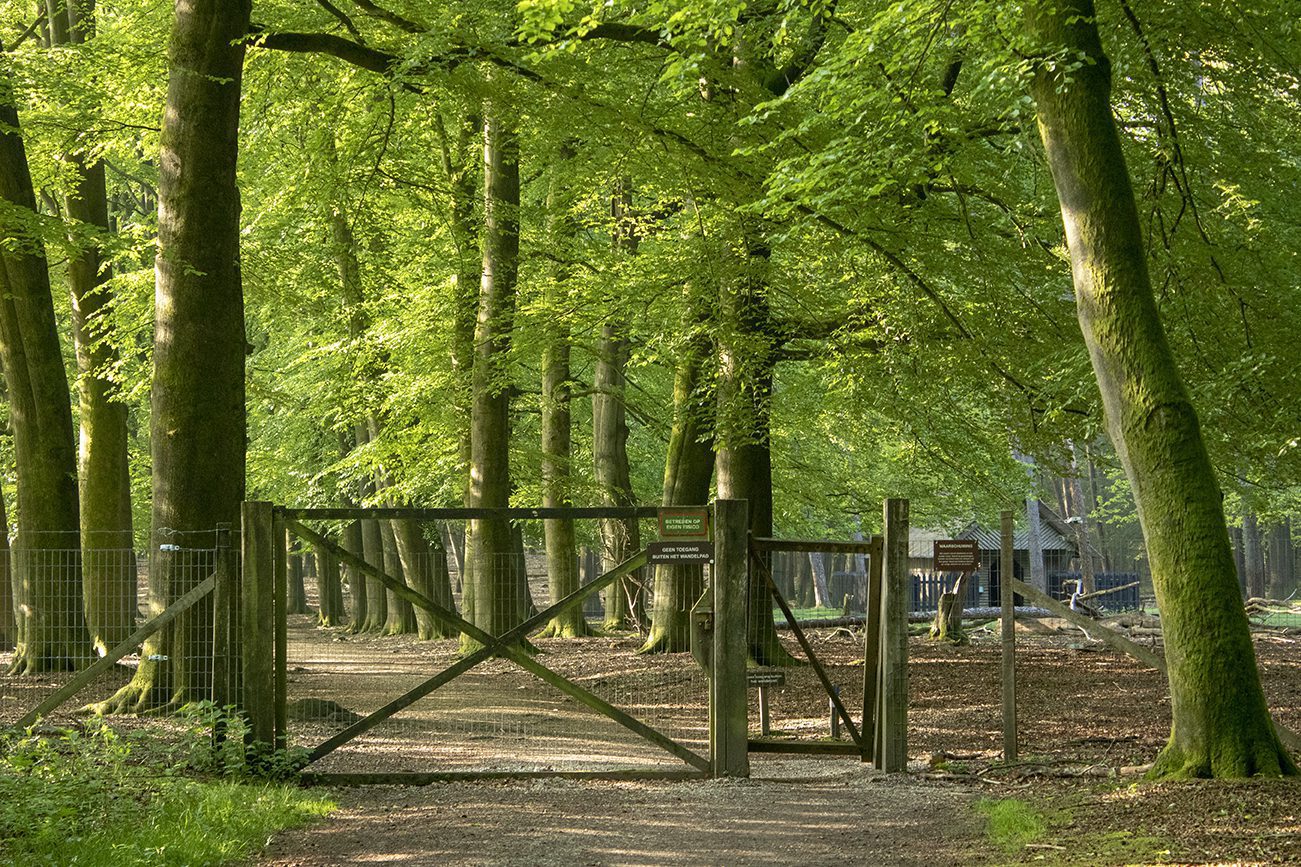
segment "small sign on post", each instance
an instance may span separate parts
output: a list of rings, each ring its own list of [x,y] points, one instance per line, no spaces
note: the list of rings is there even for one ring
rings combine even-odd
[[[933,569],[938,572],[973,572],[979,569],[980,563],[978,542],[974,540],[935,540],[933,548]]]
[[[659,535],[661,539],[709,539],[709,510],[705,506],[695,508],[661,508],[658,513]]]
[[[692,563],[701,564],[713,562],[714,557],[714,543],[709,541],[659,541],[647,543],[648,564],[687,564]]]

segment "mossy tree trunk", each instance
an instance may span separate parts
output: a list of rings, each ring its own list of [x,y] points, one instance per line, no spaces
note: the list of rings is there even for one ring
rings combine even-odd
[[[420,522],[413,519],[392,520],[405,581],[413,589],[447,609],[455,610],[448,574],[446,555],[439,539],[432,546],[425,536]],[[435,618],[423,609],[414,608],[414,616],[417,621],[417,636],[423,640],[454,637],[457,633],[455,629]]]
[[[1219,489],[1194,411],[1163,330],[1150,281],[1136,204],[1110,103],[1110,63],[1102,48],[1091,0],[1052,0],[1027,8],[1033,55],[1040,58],[1032,83],[1041,135],[1060,202],[1071,257],[1079,320],[1102,396],[1106,425],[1131,484],[1147,546],[1163,625],[1173,719],[1171,738],[1154,765],[1155,776],[1235,777],[1296,772],[1273,727],[1259,679],[1247,620],[1238,592]]]
[[[85,612],[92,641],[101,655],[126,638],[133,628],[137,602],[135,561],[133,555],[132,517],[128,454],[127,405],[114,400],[106,372],[117,363],[117,353],[104,331],[111,298],[107,284],[109,275],[97,239],[81,242],[69,257],[67,271],[72,304],[72,328],[77,362],[80,436],[78,470]],[[68,219],[107,234],[110,229],[104,164],[73,152],[65,156],[73,175],[73,189],[64,202]],[[51,45],[83,45],[94,33],[94,1],[71,2],[48,0],[48,16]]]
[[[708,499],[715,458],[708,432],[710,428],[708,415],[712,396],[703,370],[709,354],[708,338],[702,333],[695,333],[680,355],[675,375],[672,425],[666,458],[662,499],[663,505],[703,505]],[[704,591],[703,568],[692,564],[655,566],[650,630],[640,652],[688,652],[690,648],[690,610]],[[688,328],[696,324],[688,317]]]
[[[8,532],[0,532],[0,650],[8,650],[14,648],[17,635],[17,625],[15,616],[13,578]],[[0,527],[9,527],[6,504],[1,490],[0,492]]]
[[[18,536],[13,566],[17,624],[16,649],[11,671],[22,675],[74,669],[89,659],[90,646],[85,626],[79,536],[76,454],[68,385],[63,364],[44,247],[39,237],[19,237],[20,242],[0,245],[0,359],[3,363],[17,473]],[[0,69],[0,200],[18,213],[35,213],[36,202],[12,86],[5,71]]]
[[[745,243],[736,276],[720,283],[717,333],[719,375],[716,432],[717,467],[717,498],[748,500],[751,536],[772,536],[773,506],[770,428],[770,409],[777,343],[767,295],[770,250],[755,227],[741,232]],[[751,658],[760,665],[789,665],[796,661],[783,647],[775,629],[769,589],[762,569],[750,569],[747,627]]]
[[[156,262],[154,377],[151,394],[152,524],[155,533],[166,527],[176,534],[165,540],[189,550],[173,552],[154,547],[150,571],[151,604],[155,613],[212,572],[201,549],[212,547],[213,530],[219,525],[238,526],[245,489],[246,412],[244,312],[239,257],[239,200],[236,171],[244,35],[248,32],[250,4],[247,0],[181,0],[176,4],[169,47],[169,84],[161,138],[158,251]],[[208,698],[211,685],[211,605],[201,602],[145,644],[134,681],[98,709],[136,711]]]
[[[519,248],[519,150],[517,136],[500,112],[484,122],[484,220],[482,268],[475,335],[472,380],[471,442],[468,506],[484,508],[508,507],[511,486],[509,456],[510,430],[510,388],[508,364],[515,311]],[[478,518],[470,521],[467,537],[468,576],[463,589],[463,616],[490,634],[502,634],[518,623],[521,601],[511,525],[505,518]],[[461,647],[471,650],[476,642],[463,634]]]

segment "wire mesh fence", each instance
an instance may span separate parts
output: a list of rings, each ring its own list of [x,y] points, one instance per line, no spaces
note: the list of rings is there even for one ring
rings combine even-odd
[[[286,580],[302,583],[302,607],[290,606],[287,658],[287,712],[290,744],[311,749],[458,664],[467,668],[332,751],[312,767],[321,773],[595,770],[681,766],[680,760],[523,667],[517,658],[470,658],[482,645],[454,622],[446,622],[402,600],[375,577],[345,562],[341,568],[327,552],[288,546]],[[372,565],[494,637],[529,626],[518,652],[594,697],[671,738],[702,749],[707,740],[707,688],[704,676],[686,651],[686,616],[702,590],[706,573],[697,565],[693,574],[663,575],[651,567],[636,568],[591,596],[547,617],[547,610],[638,551],[630,544],[604,557],[596,548],[596,521],[576,521],[578,536],[593,541],[566,557],[544,552],[541,521],[468,528],[459,522],[382,519],[333,525],[327,534]],[[645,521],[636,526],[637,538],[653,538],[652,528]]]
[[[160,630],[142,638],[137,630],[213,574],[217,558],[217,530],[199,533],[162,535],[147,551],[136,551],[129,534],[25,532],[0,552],[1,586],[9,590],[3,626],[4,649],[0,653],[0,724],[27,721],[35,709],[49,722],[64,723],[88,706],[105,713],[138,712],[205,701],[234,693],[229,682],[217,687],[214,677],[230,678],[230,666],[214,667],[213,601],[204,593]]]

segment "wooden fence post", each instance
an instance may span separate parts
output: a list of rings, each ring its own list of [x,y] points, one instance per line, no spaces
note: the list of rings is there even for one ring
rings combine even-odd
[[[710,737],[711,771],[713,776],[748,777],[748,702],[746,672],[748,653],[747,628],[747,596],[749,561],[748,528],[748,503],[744,500],[717,500],[714,509],[715,562],[712,575],[714,607],[714,622],[710,692]]]
[[[909,575],[908,569],[909,501],[905,499],[887,499],[884,504],[884,570],[881,607],[881,663],[882,673],[877,727],[879,735],[875,753],[875,767],[886,772],[906,771],[908,757],[907,738],[908,687],[907,675]]]
[[[241,540],[243,572],[240,614],[240,623],[243,680],[243,708],[248,718],[249,729],[247,739],[250,746],[260,744],[269,748],[275,741],[274,665],[274,617],[275,549],[273,510],[272,504],[267,502],[245,501],[241,507],[242,529]]]
[[[878,735],[878,711],[881,674],[881,611],[884,541],[882,535],[873,535],[870,542],[868,589],[866,604],[863,711],[861,731],[862,735],[861,761],[866,762],[874,761]]]
[[[231,531],[227,525],[217,528],[214,556],[214,575],[213,604],[214,616],[212,701],[219,713],[226,707],[238,703],[237,676],[239,665],[239,651],[237,635],[239,588],[237,562],[232,548]]]
[[[1001,511],[1000,590],[1001,620],[1001,671],[1004,762],[1014,762],[1017,757],[1017,732],[1015,674],[1015,622],[1013,581],[1014,573],[1014,534],[1013,511]]]
[[[274,564],[274,687],[273,691],[274,709],[274,743],[277,749],[284,749],[287,744],[287,600],[288,578],[288,536],[283,520],[273,512],[272,529],[275,549]]]

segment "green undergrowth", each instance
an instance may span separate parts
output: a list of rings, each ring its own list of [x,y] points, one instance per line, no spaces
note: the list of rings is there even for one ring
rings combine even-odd
[[[1059,864],[1087,864],[1144,863],[1169,855],[1169,844],[1155,836],[1145,835],[1129,829],[1104,830],[1081,828],[1077,819],[1087,819],[1088,806],[1081,802],[1104,790],[1100,787],[1091,796],[1081,793],[1063,800],[1054,800],[1047,806],[1037,806],[1018,799],[986,799],[976,802],[976,810],[986,818],[986,836],[1009,857],[1033,859],[1036,863]]]
[[[1017,799],[1006,799],[1000,800],[984,799],[976,803],[976,809],[987,818],[986,834],[993,843],[1009,853],[1019,850],[1043,837],[1049,827],[1044,815],[1027,803]]]
[[[205,739],[162,737],[151,731],[122,734],[95,720],[85,726],[37,736],[23,733],[0,737],[0,863],[19,865],[82,865],[109,867],[146,865],[220,865],[243,859],[256,852],[273,832],[307,823],[333,811],[333,802],[283,783],[216,776],[223,758],[212,751]]]

